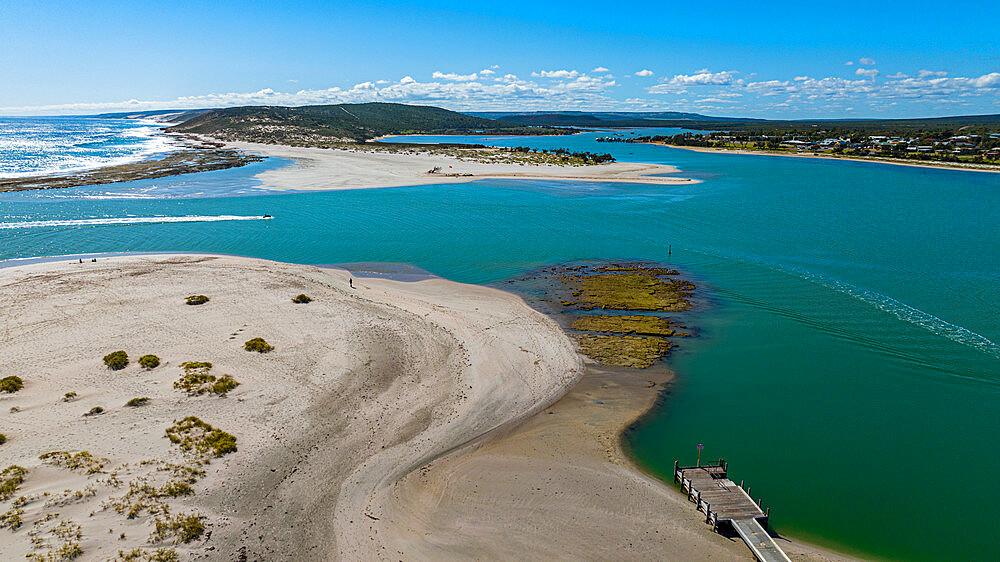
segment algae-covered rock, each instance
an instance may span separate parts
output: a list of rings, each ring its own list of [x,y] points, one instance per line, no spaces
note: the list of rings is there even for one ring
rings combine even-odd
[[[682,280],[662,279],[652,274],[643,273],[620,273],[588,275],[581,277],[577,283],[578,288],[573,294],[577,299],[581,308],[585,310],[597,308],[616,310],[657,311],[683,311],[691,307],[688,300],[694,288],[693,284]]]
[[[678,325],[668,319],[652,316],[631,315],[627,316],[614,316],[602,315],[600,316],[580,316],[572,323],[571,328],[575,330],[597,332],[605,332],[621,334],[630,334],[646,336],[656,336],[667,337],[672,336],[676,333],[673,327]]]
[[[669,354],[672,345],[664,339],[655,337],[619,336],[581,334],[576,336],[581,352],[591,358],[605,365],[639,368],[647,368],[663,357]]]

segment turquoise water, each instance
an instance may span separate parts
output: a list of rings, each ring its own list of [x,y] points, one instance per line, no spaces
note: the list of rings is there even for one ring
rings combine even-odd
[[[669,476],[674,459],[693,463],[696,443],[705,443],[708,458],[726,457],[736,480],[744,479],[769,507],[776,530],[883,557],[930,560],[995,558],[1000,549],[987,523],[999,515],[1000,408],[1000,175],[790,158],[703,154],[649,146],[593,143],[600,133],[563,138],[504,139],[502,143],[611,152],[623,160],[672,163],[704,183],[675,187],[621,184],[498,181],[357,191],[258,195],[248,169],[194,175],[146,189],[143,199],[87,198],[88,187],[67,199],[40,193],[0,194],[0,259],[89,252],[160,251],[220,252],[304,263],[407,262],[454,280],[486,284],[547,264],[576,259],[641,258],[671,262],[702,279],[710,306],[699,318],[700,337],[686,342],[669,362],[679,375],[670,397],[629,436],[636,457],[652,471]],[[72,221],[130,216],[205,217],[205,221],[96,225]],[[127,183],[101,192],[133,193]],[[268,212],[274,220],[248,220]]]

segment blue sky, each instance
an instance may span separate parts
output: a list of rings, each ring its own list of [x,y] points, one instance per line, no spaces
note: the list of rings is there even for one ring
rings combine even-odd
[[[435,105],[458,110],[677,110],[717,115],[783,118],[907,117],[1000,112],[1000,2],[800,2],[760,4],[752,2],[366,2],[172,2],[136,0],[129,2],[33,2],[6,0],[0,4],[0,114],[74,114],[131,109],[191,108],[255,104],[294,105],[348,102],[389,101]]]

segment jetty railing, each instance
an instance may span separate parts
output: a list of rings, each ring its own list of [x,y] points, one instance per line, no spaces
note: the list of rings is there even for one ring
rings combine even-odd
[[[784,561],[788,559],[766,531],[771,508],[764,509],[760,498],[754,500],[749,486],[744,487],[745,482],[741,481],[738,485],[728,478],[728,464],[722,457],[718,461],[692,466],[680,466],[677,460],[674,465],[673,482],[678,485],[689,501],[695,503],[697,511],[705,513],[705,521],[716,531],[721,520],[734,527],[759,559],[769,561],[773,560]]]

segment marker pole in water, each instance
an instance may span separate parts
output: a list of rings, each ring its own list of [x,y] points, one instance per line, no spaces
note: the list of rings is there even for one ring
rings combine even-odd
[[[698,452],[698,459],[697,466],[701,467],[700,466],[700,461],[701,453],[704,448],[704,444],[698,444],[697,448]]]

